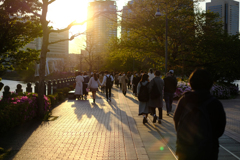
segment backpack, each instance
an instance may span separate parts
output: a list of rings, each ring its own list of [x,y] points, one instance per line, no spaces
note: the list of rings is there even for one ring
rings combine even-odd
[[[208,113],[206,108],[211,101],[216,98],[212,97],[205,101],[201,104],[187,103],[184,108],[180,117],[177,130],[177,149],[176,154],[181,153],[190,154],[193,156],[197,156],[200,152],[200,154],[204,154],[204,152],[207,156],[207,151],[211,151],[212,145],[213,147],[212,140],[212,127],[210,122],[209,113]]]
[[[82,77],[84,78],[84,82],[82,83],[88,83],[89,81],[89,77]]]
[[[150,95],[150,98],[154,100],[155,99],[159,98],[161,94],[155,81],[154,82]],[[154,79],[153,78],[153,80],[154,80]]]
[[[148,102],[149,100],[149,92],[148,87],[147,87],[149,83],[148,82],[145,86],[141,84],[143,83],[141,81],[140,84],[141,85],[140,90],[138,96],[138,100],[141,102]]]
[[[106,85],[107,87],[111,87],[112,85],[111,77],[110,76],[106,76]]]

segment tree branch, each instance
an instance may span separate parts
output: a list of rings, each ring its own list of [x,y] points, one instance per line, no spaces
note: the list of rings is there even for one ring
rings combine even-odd
[[[48,43],[48,45],[56,44],[57,43],[65,41],[69,41],[70,39],[70,41],[74,39],[76,37],[80,35],[86,33],[84,32],[80,33],[78,33],[73,35],[68,39],[63,39],[56,41]]]
[[[57,0],[51,0],[47,3],[50,4],[56,1]]]
[[[95,13],[95,15],[91,18],[79,23],[76,23],[76,21],[74,21],[68,25],[69,26],[63,29],[57,30],[50,30],[49,33],[54,33],[52,32],[57,33],[58,33],[66,31],[70,29],[71,29],[71,27],[78,25],[82,25],[89,21],[91,21],[103,14],[109,13],[107,14],[111,13],[112,14],[119,12],[122,12],[122,10],[118,11],[105,11],[97,13]]]

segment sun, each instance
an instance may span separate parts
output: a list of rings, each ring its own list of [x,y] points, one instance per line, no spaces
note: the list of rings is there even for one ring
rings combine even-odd
[[[88,1],[82,0],[56,0],[56,1],[49,5],[48,14],[47,19],[51,22],[50,25],[51,25],[55,28],[59,28],[59,29],[67,27],[70,23],[74,21],[81,22],[87,20],[87,13]],[[86,24],[82,26],[73,27],[69,32],[74,34],[79,32],[83,32],[86,28]]]

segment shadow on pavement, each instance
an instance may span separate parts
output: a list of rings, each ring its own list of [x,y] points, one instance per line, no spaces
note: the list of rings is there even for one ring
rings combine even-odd
[[[114,91],[114,93],[112,93],[112,97],[111,102],[107,102],[105,96],[106,95],[102,93],[98,93],[96,98],[96,102],[95,104],[91,103],[92,101],[93,100],[87,101],[77,100],[69,101],[75,103],[70,106],[75,108],[74,112],[77,116],[78,120],[81,121],[89,120],[93,117],[99,122],[97,123],[103,124],[106,129],[112,132],[112,128],[110,124],[114,124],[111,121],[113,120],[112,116],[116,117],[117,119],[127,126],[129,126],[129,122],[134,122],[133,118],[127,115],[126,111],[120,109],[118,105],[117,106],[117,102],[114,97],[118,97],[118,92]],[[132,132],[137,133],[137,128],[135,127],[136,128],[132,128]],[[86,114],[87,118],[87,120],[85,117]],[[118,123],[115,124],[118,125]]]
[[[29,122],[27,122],[10,130],[3,134],[0,134],[0,147],[4,148],[5,149],[11,149],[11,150],[10,154],[3,160],[7,159],[8,160],[12,160],[19,151],[21,148],[32,134],[39,126],[41,126],[42,121],[34,119]],[[42,125],[44,125],[43,123]]]

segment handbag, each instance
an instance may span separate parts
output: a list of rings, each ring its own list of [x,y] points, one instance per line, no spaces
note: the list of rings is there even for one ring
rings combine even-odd
[[[89,92],[89,88],[86,88],[86,92]]]

